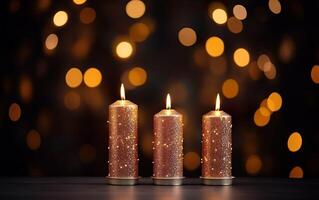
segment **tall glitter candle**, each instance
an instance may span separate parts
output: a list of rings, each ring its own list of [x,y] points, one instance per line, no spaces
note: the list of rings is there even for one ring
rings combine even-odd
[[[202,120],[202,177],[203,184],[208,185],[232,185],[232,160],[232,144],[231,131],[232,127],[231,116],[224,112],[220,110],[220,99],[218,93],[216,100],[216,106],[215,110],[203,115]]]
[[[154,115],[154,125],[153,154],[153,180],[154,184],[159,185],[181,185],[183,177],[183,130],[182,115],[173,109],[171,109],[171,101],[168,93],[166,103],[166,109],[165,109]]]
[[[137,130],[138,110],[138,106],[130,101],[125,100],[125,93],[123,83],[121,86],[121,99],[115,102],[109,106],[109,162],[108,160],[109,172],[107,178],[109,184],[118,185],[133,185],[137,183],[138,177],[138,135]]]

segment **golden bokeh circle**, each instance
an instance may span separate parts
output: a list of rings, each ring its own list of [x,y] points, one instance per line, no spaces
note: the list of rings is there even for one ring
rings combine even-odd
[[[78,87],[81,83],[83,78],[82,75],[82,73],[78,68],[74,67],[70,69],[69,69],[67,73],[66,74],[65,79],[66,83],[69,87],[74,88]]]
[[[178,33],[178,38],[181,44],[188,47],[189,46],[190,46],[194,45],[197,39],[197,37],[196,33],[193,29],[188,27],[185,27],[181,29]]]
[[[238,95],[239,91],[239,85],[235,79],[228,79],[224,81],[222,87],[222,92],[225,97],[230,99],[236,97]]]
[[[267,107],[273,112],[278,111],[282,106],[282,98],[279,93],[275,92],[274,92],[270,94],[267,100]]]
[[[248,65],[250,61],[250,57],[249,53],[246,49],[242,48],[238,48],[234,53],[233,58],[235,63],[240,67],[244,67]]]
[[[146,8],[144,2],[139,0],[132,0],[128,2],[126,6],[126,12],[129,17],[136,19],[142,17],[144,15]]]
[[[187,152],[184,157],[184,165],[185,169],[189,170],[190,171],[196,170],[200,165],[200,155],[199,157],[198,153],[194,152]]]
[[[100,71],[96,68],[92,68],[94,67],[87,69],[85,73],[84,74],[84,82],[87,86],[92,88],[95,87],[96,87],[101,83],[102,79],[102,75]]]
[[[314,65],[311,70],[311,78],[314,83],[319,84],[319,65]]]
[[[217,57],[223,54],[224,50],[224,44],[223,40],[218,37],[214,36],[212,37],[210,37],[206,42],[205,47],[206,51],[209,55],[213,57]]]
[[[218,24],[225,24],[227,21],[227,13],[224,9],[219,8],[215,9],[212,13],[212,19]]]
[[[136,68],[131,69],[128,74],[128,79],[131,85],[132,84],[134,86],[140,86],[144,84],[146,82],[147,78],[147,74],[145,70],[143,68],[139,67],[134,67]]]
[[[116,55],[120,58],[124,59],[128,58],[132,55],[133,51],[133,46],[130,42],[126,41],[123,41],[119,42],[116,46]]]
[[[301,147],[302,145],[302,137],[299,132],[295,132],[291,134],[288,139],[287,144],[289,151],[293,152],[297,152]]]
[[[53,22],[55,26],[59,27],[63,26],[67,23],[68,19],[68,14],[64,11],[59,11],[54,15],[53,20]]]

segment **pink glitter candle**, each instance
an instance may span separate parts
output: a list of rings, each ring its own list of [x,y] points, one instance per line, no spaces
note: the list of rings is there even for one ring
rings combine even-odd
[[[216,100],[216,109],[204,115],[202,119],[202,176],[203,184],[208,185],[232,185],[232,176],[231,172],[232,168],[231,156],[232,152],[232,146],[231,131],[232,127],[231,116],[224,112],[219,110],[220,108],[220,104],[219,93]]]
[[[166,103],[166,109],[165,109],[154,115],[154,125],[153,156],[153,180],[154,184],[159,185],[181,185],[183,177],[183,130],[182,115],[176,111],[171,108],[170,97],[168,93]]]
[[[109,173],[107,177],[109,184],[120,185],[133,185],[137,183],[138,177],[138,144],[137,142],[138,138],[137,131],[138,109],[137,105],[125,99],[125,93],[123,83],[121,86],[121,99],[115,102],[109,106],[109,162],[108,160],[109,168]]]

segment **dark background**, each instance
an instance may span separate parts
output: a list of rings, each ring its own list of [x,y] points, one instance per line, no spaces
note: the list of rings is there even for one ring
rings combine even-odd
[[[226,24],[218,25],[208,16],[208,9],[213,1],[186,0],[182,1],[153,1],[145,0],[146,10],[142,18],[132,19],[126,14],[125,7],[128,1],[105,1],[89,0],[79,6],[70,1],[36,0],[32,1],[13,0],[1,2],[0,23],[1,43],[0,66],[1,64],[0,117],[1,142],[0,147],[0,175],[7,176],[16,175],[49,176],[105,176],[107,172],[107,106],[119,98],[120,83],[125,81],[127,98],[139,105],[139,136],[140,176],[152,176],[152,125],[153,115],[164,107],[166,93],[170,92],[172,99],[172,106],[182,113],[185,119],[184,134],[184,153],[194,152],[185,159],[185,176],[200,177],[200,157],[201,116],[213,108],[217,91],[221,94],[222,109],[233,116],[233,176],[273,176],[288,177],[294,167],[299,166],[303,171],[305,177],[318,177],[319,161],[319,137],[318,116],[319,86],[311,78],[311,68],[319,62],[319,35],[318,16],[319,2],[295,0],[281,1],[281,13],[275,14],[268,8],[268,1],[219,1],[224,4],[229,17],[233,16],[232,8],[237,4],[242,4],[247,10],[247,18],[242,21],[243,29],[238,35],[230,32]],[[117,57],[114,51],[116,39],[120,37],[129,38],[129,30],[133,23],[146,22],[151,30],[145,41],[134,43],[135,49],[133,55],[124,60]],[[96,67],[102,74],[102,81],[96,88],[89,88],[83,81],[79,87],[71,88],[65,82],[66,74],[71,67],[76,67],[84,73],[90,67]],[[262,100],[268,97],[273,91],[279,93],[282,98],[282,106],[279,111],[273,113],[268,124],[260,128],[254,122],[254,115]],[[205,41],[212,36],[217,36],[224,41],[225,51],[220,57],[221,61],[208,55],[205,50]],[[274,79],[268,79],[255,63],[261,54],[266,54],[276,68],[277,73]],[[135,66],[143,67],[147,74],[147,79],[141,86],[132,87],[125,76]],[[178,39],[178,31],[184,27],[190,27],[196,31],[197,39],[195,44],[189,47],[182,46]],[[241,69],[234,63],[233,52],[240,47],[246,49],[250,55],[250,65]],[[222,91],[223,82],[230,78],[235,79],[239,86],[239,93],[233,98],[226,98]],[[290,152],[287,146],[288,136],[297,131],[302,137],[302,147],[296,152]],[[68,22],[63,27],[56,27],[51,20],[58,10],[64,10],[68,15]],[[81,11],[87,7],[94,9],[96,16],[93,22],[89,24],[82,23],[79,16]],[[45,49],[45,40],[52,32],[60,38],[57,47],[52,50]],[[10,108],[14,102],[21,108],[21,115],[16,122],[9,117]],[[225,70],[217,75],[213,68],[223,66]],[[71,108],[66,105],[65,101],[70,101]],[[71,91],[73,95],[66,100]]]

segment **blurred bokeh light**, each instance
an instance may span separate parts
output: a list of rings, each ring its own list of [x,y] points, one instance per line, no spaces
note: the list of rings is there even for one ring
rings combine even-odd
[[[319,145],[317,117],[319,110],[319,95],[318,91],[319,77],[319,32],[316,27],[319,2],[298,0],[290,1],[275,0],[259,1],[197,1],[169,2],[136,0],[118,1],[98,1],[74,0],[67,2],[48,0],[25,1],[19,0],[5,0],[1,10],[2,20],[1,24],[2,48],[0,91],[0,124],[3,142],[0,150],[2,161],[0,167],[2,175],[61,176],[105,176],[107,171],[107,161],[108,105],[119,99],[119,86],[124,83],[128,98],[139,106],[139,142],[140,176],[152,176],[152,143],[153,115],[163,108],[166,94],[171,93],[174,108],[183,114],[184,132],[184,158],[185,176],[199,177],[201,173],[201,133],[201,119],[203,114],[213,109],[217,92],[221,95],[221,108],[232,116],[233,126],[233,176],[275,176],[295,178],[317,177],[319,165]]]
[[[78,68],[74,67],[70,69],[69,69],[66,74],[65,79],[66,83],[69,87],[74,88],[78,87],[82,82],[83,77],[82,74],[82,73]]]
[[[211,37],[207,40],[205,45],[207,53],[211,56],[213,57],[217,57],[223,54],[224,50],[224,44],[223,40],[216,36],[212,36],[214,37]]]
[[[84,74],[84,79],[83,79],[85,84],[89,87],[94,88],[92,87],[96,87],[101,83],[102,79],[102,75],[100,71],[96,68],[90,68],[86,70]]]
[[[64,11],[59,11],[54,15],[53,20],[54,25],[56,25],[58,27],[64,26],[67,23],[68,19],[68,14]]]

